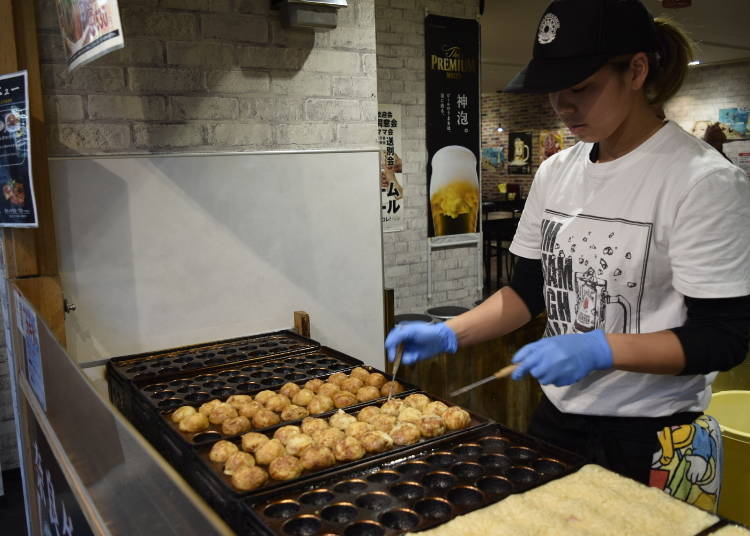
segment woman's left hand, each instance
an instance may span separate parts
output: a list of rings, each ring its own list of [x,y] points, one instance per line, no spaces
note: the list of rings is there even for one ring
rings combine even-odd
[[[511,377],[517,381],[527,373],[538,379],[541,384],[552,384],[558,386],[569,385],[578,381],[593,371],[611,368],[613,363],[612,356],[612,351],[604,333],[600,330],[595,330],[590,332],[561,335],[545,338],[525,346],[514,355],[512,362],[519,365]]]

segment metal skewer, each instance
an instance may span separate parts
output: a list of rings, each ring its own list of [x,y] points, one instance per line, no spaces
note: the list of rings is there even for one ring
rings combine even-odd
[[[404,349],[402,344],[398,344],[396,352],[396,356],[394,364],[392,371],[392,381],[395,381],[396,375],[402,359]],[[392,395],[393,389],[391,388],[388,393],[388,401],[390,401]]]

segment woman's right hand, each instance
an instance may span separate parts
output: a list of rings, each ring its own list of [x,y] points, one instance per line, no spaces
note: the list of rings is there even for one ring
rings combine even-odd
[[[412,364],[423,359],[429,358],[437,354],[446,352],[455,353],[458,347],[458,341],[455,332],[443,322],[436,323],[418,322],[407,322],[396,325],[388,335],[385,342],[389,361],[394,361],[398,344],[403,344],[404,348],[402,359],[403,364]]]

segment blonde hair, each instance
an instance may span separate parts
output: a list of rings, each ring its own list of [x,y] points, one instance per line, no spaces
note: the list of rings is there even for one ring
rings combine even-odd
[[[679,91],[689,70],[688,63],[694,59],[694,46],[692,40],[679,25],[670,19],[662,18],[655,18],[654,22],[658,41],[658,53],[649,55],[649,74],[645,83],[646,95],[649,103],[657,108],[661,107]]]

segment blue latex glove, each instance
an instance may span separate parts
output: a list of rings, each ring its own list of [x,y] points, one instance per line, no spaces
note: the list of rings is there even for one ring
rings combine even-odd
[[[418,322],[405,322],[399,324],[391,330],[386,339],[385,344],[388,354],[389,361],[394,361],[398,344],[402,343],[404,347],[402,359],[402,364],[412,364],[420,360],[429,358],[442,352],[455,353],[458,347],[458,342],[455,332],[443,322],[436,323]]]
[[[512,362],[520,365],[510,376],[516,381],[528,373],[538,379],[541,384],[552,384],[558,386],[569,385],[578,381],[593,371],[611,368],[613,363],[612,358],[612,351],[604,333],[600,329],[585,333],[566,334],[545,338],[525,346],[514,355]]]

